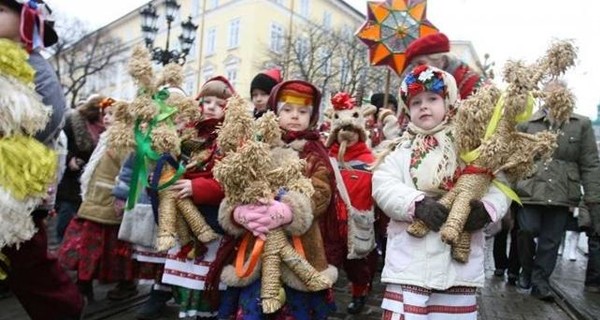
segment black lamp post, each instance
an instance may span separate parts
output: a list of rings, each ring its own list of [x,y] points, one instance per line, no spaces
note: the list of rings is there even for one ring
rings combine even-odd
[[[171,25],[178,13],[180,6],[176,0],[165,0],[167,28],[166,45],[164,49],[159,47],[154,47],[154,43],[158,30],[156,25],[158,17],[155,7],[150,3],[141,10],[142,20],[142,32],[146,45],[152,52],[152,60],[165,65],[171,62],[175,62],[179,64],[184,64],[187,56],[192,46],[195,39],[195,32],[198,26],[193,23],[190,15],[187,20],[181,24],[182,32],[179,37],[180,45],[180,50],[169,50],[170,40]]]

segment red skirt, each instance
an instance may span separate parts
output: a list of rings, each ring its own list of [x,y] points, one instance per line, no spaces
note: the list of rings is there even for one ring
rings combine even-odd
[[[118,240],[118,235],[119,225],[107,225],[80,218],[74,218],[70,223],[66,230],[64,240],[59,250],[59,260],[64,268],[77,271],[79,281],[88,281],[97,279],[101,282],[105,282],[130,281],[135,279],[136,267],[136,263],[131,257],[132,251],[130,243]]]

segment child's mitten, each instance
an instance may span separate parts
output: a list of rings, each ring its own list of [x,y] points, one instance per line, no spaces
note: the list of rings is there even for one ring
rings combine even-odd
[[[469,232],[478,230],[484,228],[487,224],[491,222],[491,219],[482,201],[473,199],[470,202],[471,211],[466,221],[464,226],[464,230]]]
[[[272,201],[267,207],[267,212],[270,218],[271,218],[271,222],[268,227],[269,231],[279,227],[287,224],[292,221],[292,212],[290,207],[288,204],[278,201]]]
[[[415,217],[421,220],[426,224],[429,229],[437,232],[446,220],[450,211],[446,207],[439,203],[435,199],[426,196],[420,201],[415,203]]]

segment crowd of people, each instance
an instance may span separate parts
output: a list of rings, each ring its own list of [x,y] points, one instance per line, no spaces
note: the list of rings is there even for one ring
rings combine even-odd
[[[491,82],[450,53],[449,39],[441,32],[415,40],[407,49],[407,61],[398,94],[374,93],[364,105],[346,93],[337,93],[328,101],[322,101],[322,93],[310,82],[284,79],[277,68],[266,70],[252,78],[249,95],[255,120],[274,112],[282,133],[280,142],[304,161],[303,173],[315,191],[307,195],[282,188],[272,200],[240,205],[232,204],[212,169],[226,156],[218,143],[229,99],[239,94],[224,76],[210,78],[195,93],[173,86],[166,88],[170,95],[195,96],[199,121],[173,124],[193,134],[182,137],[180,160],[186,164],[184,173],[169,188],[180,199],[190,199],[216,237],[211,242],[183,238],[169,251],[156,250],[157,190],[138,187],[139,162],[134,153],[112,148],[107,135],[124,103],[98,93],[68,109],[57,76],[39,51],[57,42],[49,7],[41,1],[0,0],[0,37],[19,43],[28,51],[29,62],[36,72],[34,88],[53,112],[47,127],[34,137],[57,153],[60,163],[56,182],[43,203],[30,213],[38,231],[19,246],[2,247],[0,267],[8,278],[0,284],[17,297],[32,319],[80,319],[86,304],[94,302],[94,282],[115,283],[106,298],[119,301],[136,295],[140,283],[152,283],[150,296],[136,313],[139,319],[157,319],[172,298],[179,307],[179,318],[222,319],[327,319],[336,309],[345,308],[349,314],[361,314],[374,281],[384,282],[383,319],[477,319],[476,290],[484,285],[484,245],[491,226],[498,226],[494,241],[495,276],[507,277],[508,282],[543,300],[552,299],[549,283],[566,229],[570,231],[562,254],[573,260],[574,236],[585,230],[589,240],[588,265],[585,282],[587,292],[600,293],[600,161],[590,119],[573,113],[567,122],[556,122],[543,107],[517,129],[528,134],[552,129],[560,133],[551,161],[539,164],[534,175],[511,186],[521,198],[520,206],[493,184],[481,199],[472,199],[464,229],[471,233],[468,261],[454,260],[451,247],[442,241],[438,232],[448,217],[449,209],[437,201],[453,187],[463,167],[453,136],[454,117],[460,102]],[[306,265],[322,280],[333,285],[342,269],[349,279],[352,299],[348,306],[337,306],[332,288],[313,290],[295,274],[281,266],[283,307],[267,315],[261,302],[264,293],[257,256],[267,233],[283,228]],[[55,209],[58,221],[56,232],[61,243],[56,257],[48,253],[45,219]],[[431,232],[419,238],[406,232],[414,220],[422,221]],[[135,219],[137,238],[133,239],[124,219]],[[543,89],[549,92],[566,83],[554,79]],[[381,278],[377,277],[379,258],[383,259]],[[76,282],[67,276],[75,271]],[[322,115],[322,105],[331,107]],[[506,247],[510,237],[510,255]]]

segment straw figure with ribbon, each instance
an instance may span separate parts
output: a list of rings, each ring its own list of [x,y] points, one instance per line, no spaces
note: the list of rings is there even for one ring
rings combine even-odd
[[[573,109],[574,101],[568,89],[548,95],[541,92],[539,88],[541,81],[558,77],[573,65],[576,55],[574,46],[569,42],[557,42],[551,46],[544,57],[530,67],[521,62],[508,61],[504,69],[504,80],[509,84],[504,93],[492,86],[482,88],[468,99],[461,102],[455,120],[454,136],[462,161],[467,165],[462,170],[452,189],[438,201],[450,210],[449,216],[440,230],[442,241],[452,245],[452,257],[460,262],[467,262],[470,251],[471,233],[463,230],[471,211],[471,201],[482,197],[490,185],[494,185],[514,201],[520,203],[518,196],[506,185],[495,177],[503,172],[509,181],[517,181],[535,172],[535,163],[539,160],[544,161],[550,158],[556,146],[556,134],[548,131],[532,134],[528,134],[517,131],[517,125],[531,117],[535,98],[541,98],[550,112],[560,120],[567,119]],[[429,230],[422,221],[416,219],[407,230],[412,236],[423,237]]]
[[[282,284],[292,278],[285,274],[293,273],[306,291],[319,291],[330,288],[333,282],[315,269],[305,258],[301,242],[297,236],[305,233],[312,221],[312,208],[310,198],[314,191],[311,181],[303,175],[305,163],[292,148],[282,148],[281,134],[276,116],[270,111],[266,113],[255,123],[247,110],[246,102],[238,96],[234,96],[227,105],[228,111],[217,140],[219,147],[225,154],[222,160],[215,165],[213,172],[216,179],[221,183],[226,196],[219,211],[219,221],[227,232],[241,239],[234,266],[228,265],[222,271],[221,278],[223,282],[232,287],[246,287],[258,279],[260,274],[261,283],[260,292],[262,311],[266,314],[274,313],[285,304],[286,296]],[[270,223],[262,229],[251,227],[257,221],[234,216],[242,216],[240,208],[253,209]],[[291,235],[293,244],[289,244]]]
[[[177,239],[183,244],[191,240],[190,233],[199,240],[205,243],[216,239],[217,235],[208,225],[190,198],[178,198],[177,192],[167,188],[181,177],[185,170],[185,166],[176,159],[180,156],[180,143],[187,132],[180,133],[177,129],[177,124],[193,122],[199,118],[200,113],[194,100],[185,96],[180,88],[183,81],[182,67],[173,63],[166,66],[159,77],[155,79],[152,70],[150,55],[146,48],[139,46],[134,49],[128,71],[138,85],[138,93],[127,109],[119,110],[115,113],[115,123],[110,138],[111,147],[133,149],[135,153],[135,164],[126,209],[131,211],[137,200],[139,188],[148,187],[154,195],[153,207],[158,228],[155,246],[157,250],[164,251],[174,247]]]
[[[34,90],[34,70],[28,63],[28,55],[21,45],[10,40],[0,39],[0,249],[10,246],[18,248],[20,244],[32,238],[37,231],[30,213],[40,204],[48,193],[48,189],[54,180],[57,166],[57,154],[36,140],[33,135],[44,128],[49,120],[50,112]],[[5,279],[7,275],[4,269],[9,267],[10,263],[6,256],[0,252],[0,280]]]

